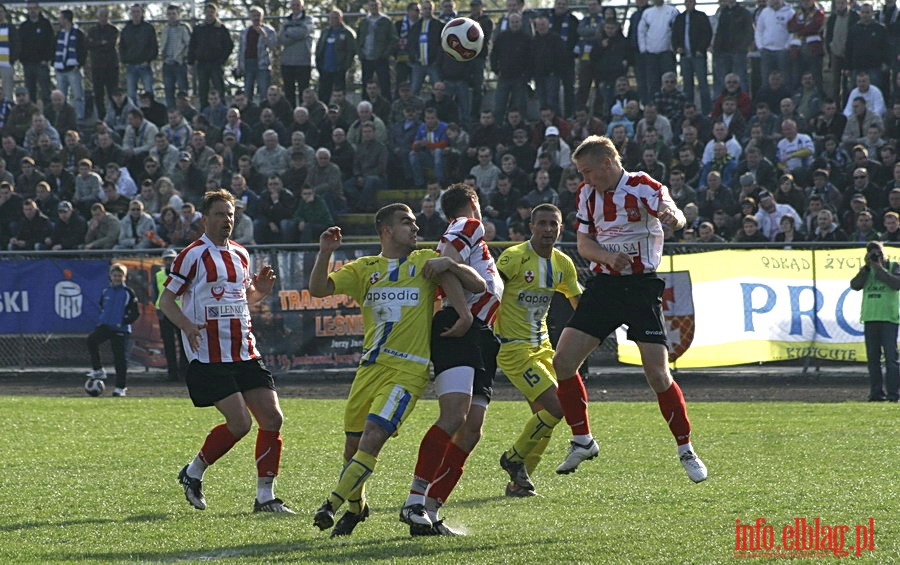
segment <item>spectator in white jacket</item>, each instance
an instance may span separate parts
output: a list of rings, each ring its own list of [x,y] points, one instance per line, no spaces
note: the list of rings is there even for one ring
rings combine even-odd
[[[788,46],[791,36],[787,26],[794,14],[794,10],[785,4],[783,0],[768,0],[768,5],[760,13],[756,21],[755,42],[760,54],[761,73],[763,82],[767,82],[770,73],[775,70],[783,71],[787,77],[790,73],[788,51]]]
[[[155,235],[156,225],[152,217],[144,211],[144,204],[139,200],[132,200],[129,205],[128,212],[120,221],[121,226],[117,243],[113,248],[118,250],[127,249],[148,249],[156,246],[149,234]]]
[[[675,7],[664,3],[664,0],[653,0],[654,5],[646,9],[641,16],[638,29],[638,42],[639,52],[637,64],[643,67],[644,84],[638,83],[638,89],[639,97],[642,104],[648,104],[653,98],[654,94],[661,90],[661,75],[666,72],[675,71],[675,58],[672,45],[671,26],[679,11]]]
[[[861,97],[865,99],[867,108],[874,113],[883,118],[887,111],[883,94],[877,86],[871,84],[869,74],[864,71],[860,71],[856,77],[856,87],[851,92],[848,98],[843,112],[846,117],[850,118],[853,114],[853,102],[857,97]]]
[[[728,132],[728,128],[722,121],[714,123],[712,130],[713,136],[705,146],[701,160],[701,164],[704,166],[713,160],[713,148],[716,142],[721,142],[725,144],[727,154],[733,158],[736,162],[739,161],[742,153],[742,148],[739,142],[732,136]]]
[[[755,216],[759,226],[759,231],[768,238],[769,241],[774,241],[776,236],[781,230],[780,224],[783,217],[787,215],[791,215],[795,218],[800,217],[795,209],[788,204],[777,203],[772,194],[765,190],[759,193],[759,209]]]

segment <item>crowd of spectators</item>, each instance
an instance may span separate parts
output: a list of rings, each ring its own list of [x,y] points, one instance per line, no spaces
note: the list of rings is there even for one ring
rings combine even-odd
[[[182,20],[179,5],[167,6],[165,23],[155,27],[145,20],[142,5],[131,6],[124,26],[112,25],[107,7],[82,31],[70,10],[60,10],[55,28],[37,2],[28,2],[24,21],[15,25],[0,5],[0,245],[4,249],[143,249],[187,245],[202,233],[197,208],[206,189],[227,187],[237,196],[235,238],[241,244],[311,242],[342,213],[373,213],[388,189],[418,189],[424,195],[418,217],[422,240],[438,239],[447,223],[440,208],[441,189],[454,182],[471,183],[479,192],[489,239],[527,240],[530,209],[544,202],[558,205],[567,219],[564,238],[573,239],[579,175],[569,155],[587,135],[602,134],[614,140],[627,170],[643,170],[667,186],[689,221],[683,230],[665,235],[670,241],[899,241],[900,228],[900,75],[897,71],[900,19],[892,1],[876,14],[869,3],[849,8],[844,0],[835,0],[829,16],[810,0],[789,9],[779,0],[759,3],[754,12],[724,0],[715,16],[707,16],[687,0],[682,11],[658,1],[638,0],[630,13],[589,0],[580,19],[563,0],[544,12],[527,9],[523,0],[507,0],[507,11],[492,21],[480,0],[471,0],[468,13],[458,14],[453,0],[410,2],[404,15],[394,20],[383,14],[380,0],[371,0],[354,29],[332,8],[320,30],[301,0],[291,0],[289,15],[267,21],[263,7],[250,7],[246,27],[224,25],[213,2],[203,4],[204,18],[192,27]],[[460,15],[476,19],[487,35],[484,50],[473,62],[456,62],[439,47],[442,24]],[[363,75],[358,104],[347,77],[358,62]],[[236,87],[227,90],[224,70],[234,50]],[[91,69],[93,99],[84,99],[82,68]],[[492,96],[484,96],[487,70],[497,78]],[[826,86],[822,70],[826,56],[835,72]],[[17,63],[22,66],[23,86],[14,82]]]

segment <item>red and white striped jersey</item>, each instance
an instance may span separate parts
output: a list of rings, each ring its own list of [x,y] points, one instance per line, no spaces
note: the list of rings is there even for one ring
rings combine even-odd
[[[504,287],[503,282],[498,273],[495,262],[484,239],[484,229],[480,220],[474,218],[462,217],[452,221],[441,238],[437,248],[437,252],[442,252],[446,245],[452,245],[460,255],[463,262],[477,271],[486,283],[486,291],[476,294],[465,291],[472,315],[492,326]]]
[[[661,222],[656,217],[661,207],[676,208],[667,187],[652,178],[645,172],[624,172],[614,190],[601,192],[584,183],[579,187],[577,197],[577,209],[578,231],[593,236],[603,249],[610,252],[624,252],[632,257],[632,264],[623,271],[612,270],[609,265],[592,262],[590,267],[593,272],[615,275],[638,274],[656,271],[661,261],[664,236]]]
[[[183,333],[184,350],[189,360],[197,360],[203,363],[238,362],[261,357],[255,345],[246,293],[252,282],[248,253],[245,248],[230,239],[224,247],[217,247],[205,234],[180,252],[175,260],[164,287],[182,298],[181,310],[194,323],[207,325],[202,331],[199,351],[192,351]]]

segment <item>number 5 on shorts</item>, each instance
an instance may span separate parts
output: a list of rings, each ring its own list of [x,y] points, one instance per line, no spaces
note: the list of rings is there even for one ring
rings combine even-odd
[[[523,377],[528,384],[533,387],[540,381],[540,375],[534,372],[533,368],[529,368],[528,370],[523,373]]]

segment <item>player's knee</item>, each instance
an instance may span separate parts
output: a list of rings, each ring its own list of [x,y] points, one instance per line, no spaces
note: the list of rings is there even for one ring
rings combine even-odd
[[[571,360],[557,354],[553,360],[554,371],[558,380],[565,380],[574,376],[581,363],[576,364]]]
[[[477,445],[482,437],[482,428],[479,426],[463,426],[454,438],[454,441],[460,449],[467,452],[471,452]]]
[[[670,373],[664,368],[662,369],[645,369],[645,376],[649,386],[657,393],[665,392],[671,385],[673,381]]]
[[[466,414],[459,411],[455,411],[447,413],[442,413],[436,423],[437,426],[449,434],[452,435],[463,428],[466,422]]]
[[[564,416],[560,403],[556,394],[557,389],[555,388],[549,390],[552,394],[548,394],[541,397],[541,403],[544,409],[553,417],[561,419]]]
[[[228,429],[235,438],[240,439],[247,435],[250,431],[252,427],[252,421],[249,415],[246,417],[229,420],[227,424]]]
[[[284,420],[283,413],[279,410],[274,410],[271,414],[267,414],[259,419],[260,428],[272,431],[277,431],[281,429]]]

